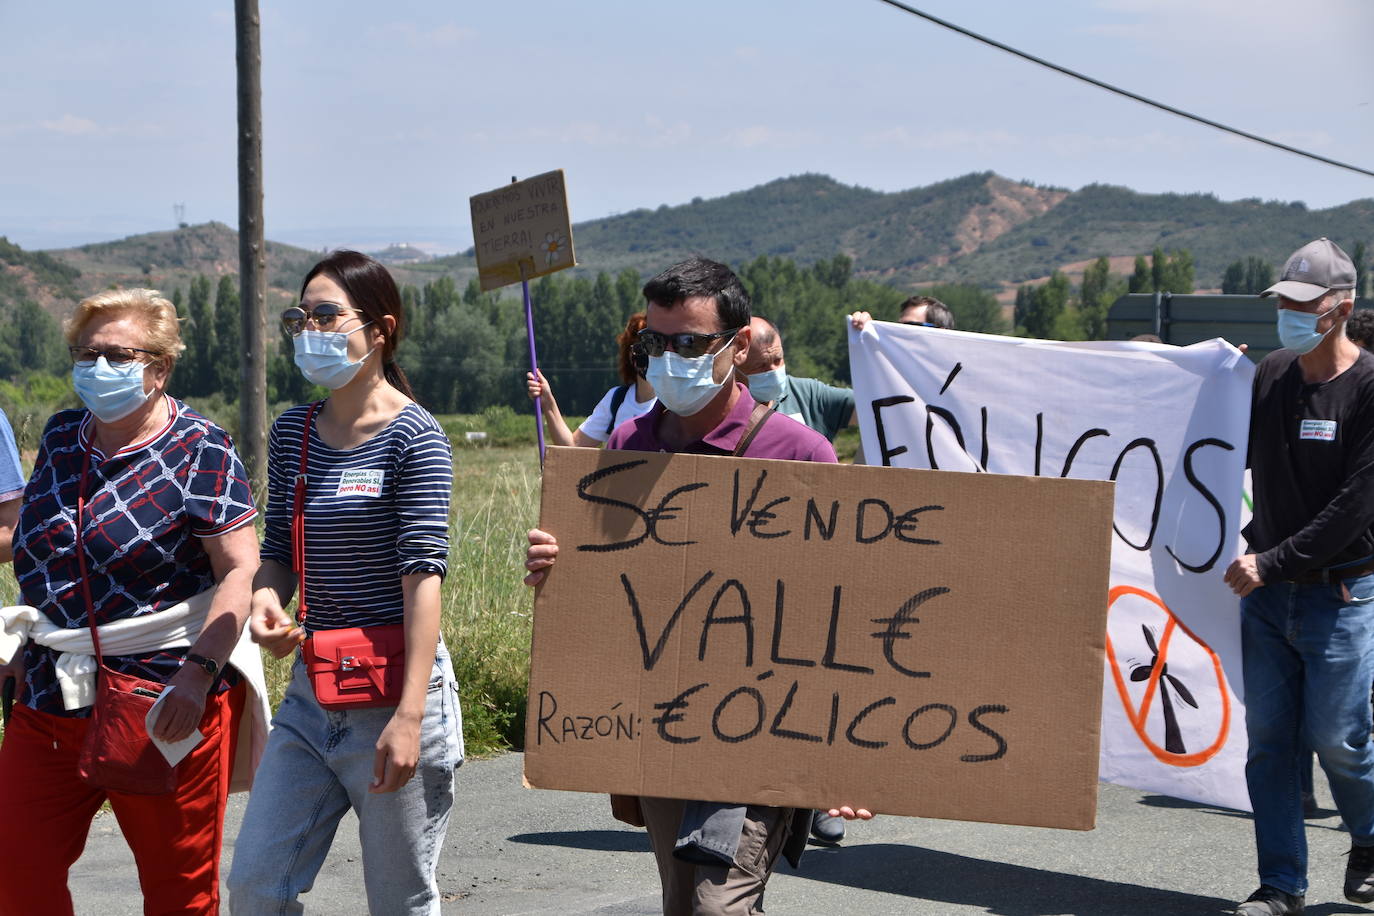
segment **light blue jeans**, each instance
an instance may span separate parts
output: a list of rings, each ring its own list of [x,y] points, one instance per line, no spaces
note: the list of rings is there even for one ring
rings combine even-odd
[[[230,913],[257,916],[304,913],[297,896],[310,890],[326,856],[341,818],[351,806],[358,815],[368,910],[373,916],[439,914],[440,904],[435,875],[453,801],[454,769],[463,761],[462,722],[456,684],[446,649],[441,644],[434,664],[422,727],[419,764],[412,779],[396,793],[370,794],[377,740],[395,710],[391,707],[337,711],[325,710],[317,704],[302,662],[297,658],[288,690],[277,711],[265,754],[257,771],[241,829],[234,845],[234,859],[228,880]]]
[[[1374,746],[1371,742],[1371,684],[1374,680],[1374,579],[1374,574],[1345,581],[1352,600],[1344,601],[1338,584],[1273,584],[1256,589],[1241,601],[1246,720],[1249,745],[1246,774],[1253,811],[1260,882],[1292,894],[1304,894],[1307,887],[1307,847],[1300,792],[1304,745],[1313,749],[1327,776],[1336,805],[1356,845],[1374,845]]]

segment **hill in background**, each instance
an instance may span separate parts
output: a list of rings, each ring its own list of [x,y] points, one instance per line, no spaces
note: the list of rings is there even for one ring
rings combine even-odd
[[[1089,261],[1107,254],[1116,273],[1128,273],[1132,259],[1155,248],[1191,250],[1199,289],[1217,288],[1228,263],[1253,255],[1278,267],[1290,252],[1311,238],[1328,235],[1350,250],[1357,241],[1374,241],[1374,198],[1312,211],[1300,202],[1222,201],[1210,194],[1142,194],[1120,187],[1092,185],[1075,192],[1013,181],[985,171],[902,192],[883,193],[812,174],[783,178],[748,190],[673,207],[662,206],[574,224],[581,272],[633,270],[648,275],[689,254],[700,253],[737,265],[765,254],[808,264],[842,253],[853,259],[855,274],[906,289],[942,282],[967,282],[1008,294],[1019,284],[1041,280],[1060,268],[1075,277]],[[113,284],[154,286],[168,292],[185,287],[196,274],[219,275],[237,273],[237,233],[215,222],[38,254],[0,245],[0,297],[28,297],[55,313],[65,312],[77,298]],[[401,283],[423,284],[446,274],[464,287],[477,268],[471,251],[430,260],[400,244],[381,253]],[[268,241],[267,263],[273,306],[292,297],[318,252]]]

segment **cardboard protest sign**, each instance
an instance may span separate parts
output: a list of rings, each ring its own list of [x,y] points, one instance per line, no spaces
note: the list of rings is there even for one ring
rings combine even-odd
[[[851,368],[866,459],[872,464],[1116,481],[1100,769],[1104,780],[1187,799],[1248,810],[1238,601],[1222,581],[1225,569],[1237,555],[1253,364],[1220,339],[1183,348],[1131,342],[1066,343],[1002,337],[876,322],[850,336]]]
[[[563,171],[556,170],[470,197],[470,202],[475,251],[481,288],[486,291],[552,273],[576,265]]]
[[[525,762],[526,783],[535,787],[806,807],[854,804],[877,812],[1082,829],[1094,826],[1112,486],[1104,482],[891,470],[804,462],[551,448],[545,468],[540,525],[560,539],[559,557],[536,596]]]

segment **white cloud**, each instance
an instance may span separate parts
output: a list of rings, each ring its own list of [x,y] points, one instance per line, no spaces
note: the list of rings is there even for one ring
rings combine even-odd
[[[1078,34],[1116,39],[1142,39],[1148,37],[1148,30],[1139,23],[1103,23],[1099,24],[1081,26],[1075,29]]]
[[[726,146],[742,149],[794,149],[816,142],[816,135],[813,131],[780,129],[764,125],[752,125],[729,130],[724,137]]]
[[[466,142],[497,147],[541,145],[550,147],[567,146],[599,150],[660,150],[679,146],[690,141],[695,134],[691,125],[684,121],[666,122],[654,116],[646,116],[640,125],[616,125],[584,120],[542,124],[524,124],[505,130],[488,127],[470,131],[465,136]],[[741,148],[762,144],[767,138],[750,134],[746,131],[734,131],[725,141]]]
[[[521,125],[504,132],[498,130],[484,129],[471,132],[467,135],[471,141],[486,144],[524,145],[530,144],[571,145],[590,147],[602,147],[622,145],[627,142],[627,137],[617,129],[591,121],[581,121],[559,124],[543,124]]]
[[[1055,155],[1066,158],[1107,154],[1120,155],[1148,151],[1178,155],[1190,150],[1196,145],[1176,135],[1154,131],[1143,134],[1091,134],[1076,132],[1056,133],[1037,138],[1037,145]]]
[[[913,130],[901,126],[863,134],[859,141],[868,148],[894,148],[908,150],[935,150],[986,151],[1019,147],[1024,145],[1023,138],[1004,130],[989,130],[945,129],[926,131]]]
[[[60,134],[71,136],[87,135],[99,132],[100,129],[96,123],[88,119],[79,117],[66,113],[58,119],[42,121],[40,125],[43,129]]]
[[[644,119],[645,131],[640,137],[640,142],[643,147],[650,149],[663,149],[686,143],[692,138],[693,132],[691,125],[684,121],[669,123],[651,114]]]
[[[1108,35],[1119,29],[1120,36],[1160,43],[1159,47],[1177,47],[1181,44],[1214,47],[1220,36],[1225,36],[1226,46],[1246,48],[1262,67],[1265,54],[1279,54],[1292,46],[1295,36],[1335,50],[1347,41],[1352,48],[1367,37],[1369,25],[1374,25],[1374,6],[1365,0],[1312,0],[1301,9],[1286,3],[1259,3],[1247,0],[1098,0],[1096,7],[1136,21],[1127,23],[1098,26],[1083,30]],[[1331,30],[1331,24],[1345,22],[1348,27]]]
[[[384,40],[393,40],[413,48],[450,48],[476,38],[478,34],[474,29],[447,23],[432,27],[424,27],[408,21],[399,21],[383,25],[372,30],[375,35]]]

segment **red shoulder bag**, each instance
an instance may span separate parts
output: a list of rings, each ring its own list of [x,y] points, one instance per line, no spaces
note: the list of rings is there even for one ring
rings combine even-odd
[[[338,709],[395,706],[399,704],[404,683],[405,637],[403,624],[388,624],[379,626],[318,630],[309,635],[302,646],[302,653],[316,698],[322,707]],[[293,557],[299,578],[298,623],[304,627],[307,616],[304,507],[307,477],[308,447],[311,425],[321,402],[312,404],[306,416],[300,454],[299,473],[295,476],[292,527]]]

